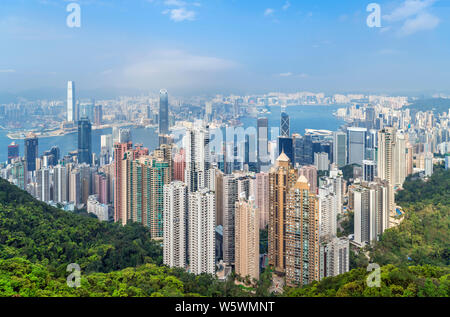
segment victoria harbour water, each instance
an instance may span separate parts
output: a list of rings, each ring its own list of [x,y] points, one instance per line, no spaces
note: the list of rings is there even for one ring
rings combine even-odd
[[[287,108],[287,112],[290,117],[290,133],[295,133],[304,134],[306,129],[318,129],[335,131],[346,122],[336,118],[333,114],[340,106],[293,106]],[[62,136],[39,138],[39,152],[41,156],[45,151],[56,145],[60,148],[62,156],[72,151],[77,150],[77,133],[73,133]],[[158,136],[155,128],[139,128],[133,127],[131,130],[132,140],[135,145],[139,143],[153,151],[158,145]],[[12,140],[7,137],[7,131],[0,130],[0,162],[5,162],[7,159],[7,146],[13,141],[19,144],[20,156],[24,156],[24,140]],[[267,117],[269,122],[269,128],[276,128],[280,126],[280,107],[270,107],[270,113],[261,114],[260,117]],[[100,143],[101,135],[112,134],[112,129],[92,130],[92,149],[94,153],[100,153]],[[257,118],[245,117],[240,119],[245,128],[252,127],[256,127]]]

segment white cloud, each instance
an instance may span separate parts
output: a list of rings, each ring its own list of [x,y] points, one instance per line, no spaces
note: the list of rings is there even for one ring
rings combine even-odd
[[[191,10],[188,10],[182,7],[180,8],[167,10],[163,11],[163,14],[169,14],[170,12],[170,19],[175,22],[190,21],[194,21],[196,17],[196,12]]]
[[[141,88],[150,87],[175,87],[179,88],[208,86],[216,83],[231,72],[237,70],[238,65],[232,61],[216,57],[195,55],[179,50],[163,50],[159,51],[154,51],[143,57],[141,57],[139,62],[128,65],[123,70],[123,78],[127,84]]]
[[[401,34],[406,35],[410,35],[415,33],[419,31],[427,30],[431,30],[435,28],[439,25],[440,21],[439,18],[428,13],[423,13],[414,18],[406,20],[402,27],[400,31]]]
[[[264,13],[264,16],[272,16],[274,13],[275,12],[274,9],[271,8],[267,8]]]
[[[0,69],[0,73],[15,73],[16,71],[17,70],[11,69]]]
[[[390,14],[384,16],[383,19],[390,21],[401,21],[410,17],[418,14],[435,3],[435,0],[406,0],[401,6],[397,8]]]
[[[289,72],[285,73],[280,73],[279,76],[282,77],[289,77],[293,76],[293,73]]]
[[[288,1],[285,1],[287,2],[283,5],[282,9],[285,10],[289,9],[291,5],[292,4]]]
[[[393,10],[391,13],[383,16],[383,20],[390,22],[395,25],[398,24],[397,30],[397,34],[401,36],[411,35],[420,31],[431,30],[437,27],[440,22],[439,18],[429,12],[436,0],[405,0],[402,5]],[[382,31],[388,31],[393,27],[389,26]]]

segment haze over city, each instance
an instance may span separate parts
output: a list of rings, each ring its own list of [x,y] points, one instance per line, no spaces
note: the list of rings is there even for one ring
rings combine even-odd
[[[222,93],[261,93],[274,91],[287,92],[307,90],[329,93],[364,92],[415,95],[449,93],[449,79],[443,70],[450,68],[448,39],[450,7],[449,1],[436,0],[377,1],[381,8],[381,28],[367,27],[367,1],[295,1],[291,0],[235,1],[216,0],[206,1],[153,0],[113,1],[73,1],[81,6],[81,28],[68,28],[66,7],[72,1],[43,0],[18,1],[4,0],[0,4],[0,34],[3,44],[0,53],[0,101],[7,102],[18,97],[30,99],[45,98],[64,98],[65,82],[70,79],[78,83],[80,97],[114,97],[121,94],[157,93],[160,88],[166,88],[179,96]]]

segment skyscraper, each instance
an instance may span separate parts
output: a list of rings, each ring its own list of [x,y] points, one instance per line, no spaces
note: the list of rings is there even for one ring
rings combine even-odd
[[[347,128],[348,158],[348,164],[357,164],[362,166],[362,162],[365,158],[366,138],[367,128],[351,127]]]
[[[259,210],[260,218],[260,229],[265,229],[269,222],[269,175],[266,173],[257,173],[256,176],[256,205]]]
[[[290,120],[289,116],[286,112],[286,107],[281,107],[281,119],[280,132],[280,136],[285,137],[289,137],[290,135]]]
[[[78,121],[78,161],[81,165],[81,163],[92,164],[92,143],[91,128],[91,124],[88,118],[84,117]]]
[[[195,192],[200,189],[207,188],[214,190],[215,172],[211,167],[210,150],[210,141],[209,128],[207,127],[196,126],[196,127],[187,130],[184,140],[184,147],[186,151],[186,158],[185,181],[190,192]]]
[[[241,194],[238,202],[236,202],[236,220],[235,224],[236,228],[235,247],[235,269],[237,274],[243,277],[250,276],[251,279],[259,280],[259,209],[256,207],[254,197],[251,195],[247,201],[244,194]]]
[[[97,125],[97,126],[102,124],[103,118],[103,112],[102,105],[95,105],[94,108],[94,124]]]
[[[222,189],[223,199],[222,197],[223,211],[223,243],[224,263],[229,266],[234,266],[235,262],[235,212],[236,202],[238,199],[238,195],[237,180],[234,175],[225,175],[223,178]]]
[[[188,212],[187,187],[184,183],[177,181],[164,186],[164,213],[163,217],[164,225],[164,232],[163,263],[170,267],[176,267],[187,268],[187,258],[188,218]]]
[[[333,161],[339,168],[344,167],[347,163],[347,136],[344,132],[340,131],[338,131],[333,133]]]
[[[33,134],[29,134],[25,140],[25,150],[26,170],[29,172],[34,172],[36,169],[36,158],[37,158],[39,154],[38,149],[38,138]]]
[[[309,284],[320,279],[320,255],[319,232],[319,204],[317,196],[310,192],[308,182],[305,176],[300,176],[295,185],[290,188],[287,195],[287,205],[285,217],[285,235],[284,239],[285,249],[285,262],[286,284],[289,286],[296,286]]]
[[[12,142],[8,147],[8,164],[11,164],[12,160],[18,158],[19,156],[19,145],[14,142]]]
[[[71,81],[68,81],[67,92],[67,121],[70,122],[77,122],[79,119],[79,113],[78,106],[76,102],[75,91],[75,82]]]
[[[257,158],[259,171],[266,172],[268,171],[270,164],[270,159],[268,149],[268,118],[258,118],[257,123]]]
[[[280,153],[285,153],[289,158],[293,165],[295,161],[295,154],[294,149],[293,138],[292,137],[280,136],[278,139],[278,155],[282,154]]]
[[[273,266],[276,273],[283,275],[285,272],[286,267],[285,258],[286,257],[285,250],[285,222],[288,205],[287,204],[287,196],[290,189],[295,185],[297,178],[297,171],[293,168],[289,159],[283,152],[276,161],[276,166],[270,169],[269,176],[269,202],[270,206],[269,213],[269,231],[268,235],[269,243],[269,265]]]
[[[132,149],[132,142],[126,143],[118,143],[114,144],[114,222],[121,222],[124,226],[127,222],[126,211],[126,166],[125,153]]]
[[[201,273],[215,274],[215,194],[207,189],[205,188],[193,193],[189,193],[188,222],[188,243],[189,265],[189,271],[194,274],[203,274]]]
[[[168,94],[167,90],[161,90],[160,93],[160,97],[159,118],[159,134],[169,134],[169,115],[168,98]]]

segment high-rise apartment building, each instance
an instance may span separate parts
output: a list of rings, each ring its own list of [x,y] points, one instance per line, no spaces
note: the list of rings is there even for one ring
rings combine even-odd
[[[285,240],[283,241],[285,245],[285,262],[286,284],[289,286],[296,286],[309,284],[320,279],[320,258],[319,223],[319,202],[317,196],[309,190],[308,180],[302,175],[298,179],[294,186],[289,189],[287,196],[287,205],[285,217]]]
[[[259,280],[259,209],[256,207],[254,197],[251,195],[247,201],[244,193],[242,193],[236,205],[235,228],[236,226],[235,241],[235,269],[236,273],[244,278],[248,276],[252,279]]]
[[[184,140],[184,147],[186,151],[186,160],[185,181],[190,192],[195,192],[203,188],[207,188],[214,191],[215,172],[211,165],[211,161],[210,156],[211,156],[209,143],[210,143],[209,127],[203,127],[198,126],[187,130]]]
[[[215,274],[215,194],[206,188],[205,188],[193,193],[189,193],[188,204],[188,245],[189,267],[189,271],[194,274],[203,274],[201,273]]]
[[[260,217],[259,222],[260,229],[264,229],[268,226],[269,222],[269,195],[270,197],[269,188],[269,177],[268,173],[257,173],[256,176],[256,198],[255,203],[258,209],[259,209],[259,213]]]
[[[176,267],[187,268],[187,253],[188,231],[188,195],[187,186],[178,180],[164,186],[164,212],[163,216],[164,226],[163,263],[170,267]]]
[[[290,190],[295,184],[297,180],[297,171],[293,168],[289,159],[283,152],[276,161],[276,166],[271,168],[269,174],[269,230],[268,234],[269,244],[269,265],[273,266],[274,269],[277,274],[284,274],[286,269],[285,256],[286,258],[285,247],[286,240],[285,233],[285,222],[288,205],[287,204],[287,196]]]

